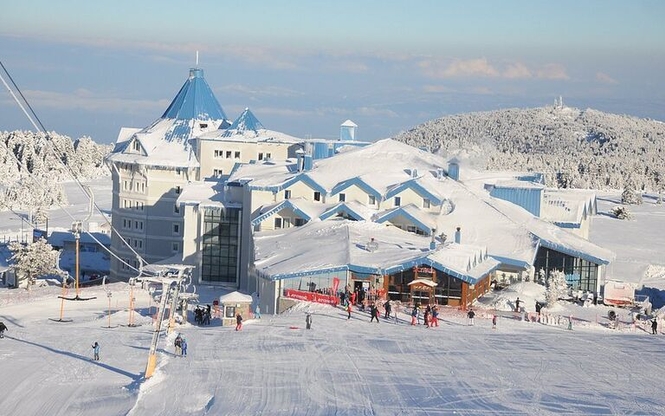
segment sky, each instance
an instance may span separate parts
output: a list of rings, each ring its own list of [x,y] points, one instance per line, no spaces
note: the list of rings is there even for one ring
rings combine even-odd
[[[101,143],[114,142],[121,127],[145,127],[161,116],[186,79],[190,68],[198,64],[229,118],[234,119],[248,106],[266,128],[301,137],[337,138],[340,124],[349,118],[358,124],[357,139],[371,141],[396,135],[421,123],[450,114],[518,107],[522,108],[548,105],[561,95],[566,105],[665,120],[665,92],[661,82],[665,67],[665,3],[659,0],[632,2],[606,0],[542,2],[510,0],[504,1],[338,1],[222,2],[211,0],[193,2],[131,1],[35,1],[4,4],[0,16],[0,59],[46,128],[73,137],[89,136]],[[3,85],[0,94],[0,130],[34,129]]]

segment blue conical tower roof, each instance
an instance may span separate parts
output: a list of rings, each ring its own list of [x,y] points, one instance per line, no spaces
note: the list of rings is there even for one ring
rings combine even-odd
[[[258,133],[258,130],[266,129],[261,123],[249,109],[250,108],[246,108],[243,112],[228,128],[226,132],[221,136],[229,136],[235,134],[244,132],[251,131]]]
[[[223,110],[203,76],[203,70],[198,68],[191,68],[188,78],[172,102],[162,116],[163,119],[194,120],[225,120],[227,117]]]

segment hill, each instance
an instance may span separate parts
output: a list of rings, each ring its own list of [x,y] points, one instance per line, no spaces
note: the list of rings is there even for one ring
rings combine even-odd
[[[547,186],[566,188],[621,189],[628,185],[643,191],[662,192],[665,186],[665,123],[659,121],[606,113],[591,109],[581,110],[560,105],[525,109],[507,109],[447,116],[424,123],[398,135],[397,140],[447,156],[460,149],[476,157],[483,156],[480,162],[487,170],[512,170],[541,172],[545,174]]]

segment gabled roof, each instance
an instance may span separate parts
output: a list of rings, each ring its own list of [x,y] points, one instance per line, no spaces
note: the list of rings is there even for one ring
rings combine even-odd
[[[176,202],[177,205],[186,205],[197,206],[201,208],[211,208],[215,209],[234,208],[242,208],[242,202],[235,200],[227,190],[227,186],[224,183],[216,181],[203,181],[201,182],[191,182],[184,186]]]
[[[377,215],[374,219],[375,222],[380,223],[393,220],[395,218],[401,216],[405,218],[427,235],[431,235],[432,229],[436,228],[436,225],[431,216],[425,212],[422,211],[412,204],[402,206],[393,208]]]
[[[435,195],[432,191],[429,190],[414,178],[405,182],[396,185],[390,188],[390,190],[386,193],[385,197],[386,199],[391,198],[397,195],[406,189],[410,189],[422,197],[430,200],[433,205],[440,205],[444,199],[439,196]]]
[[[371,214],[369,214],[364,206],[354,201],[350,201],[348,202],[341,202],[335,205],[331,208],[327,210],[322,214],[319,217],[320,220],[325,220],[338,214],[339,213],[343,213],[352,218],[356,220],[368,220]]]
[[[307,201],[299,199],[287,199],[276,203],[264,206],[260,208],[260,215],[255,218],[251,221],[251,225],[255,226],[270,217],[285,209],[290,209],[297,215],[307,221],[311,220],[313,216],[306,212],[308,209],[303,209],[297,204],[299,202],[307,204]]]
[[[365,192],[369,195],[374,196],[377,200],[381,198],[381,193],[377,190],[368,184],[360,177],[354,177],[347,180],[341,182],[334,186],[331,191],[330,195],[335,195],[353,186],[357,186],[357,187]]]

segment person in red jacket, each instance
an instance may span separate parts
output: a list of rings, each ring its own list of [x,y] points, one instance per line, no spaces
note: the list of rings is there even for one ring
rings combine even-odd
[[[240,313],[238,313],[236,317],[237,324],[235,330],[238,331],[242,329],[242,321],[243,319]]]

